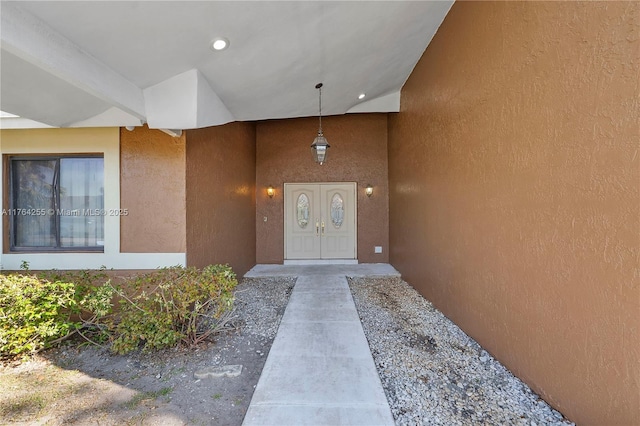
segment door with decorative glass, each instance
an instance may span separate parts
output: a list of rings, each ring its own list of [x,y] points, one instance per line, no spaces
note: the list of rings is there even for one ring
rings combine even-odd
[[[356,200],[355,195],[356,183],[313,183],[311,184],[285,184],[285,260],[320,259],[356,259]]]

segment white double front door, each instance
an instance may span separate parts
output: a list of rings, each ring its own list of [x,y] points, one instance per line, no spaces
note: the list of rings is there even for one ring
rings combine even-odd
[[[284,185],[285,199],[285,260],[320,259],[356,259],[356,183],[312,183],[306,184],[294,183]]]

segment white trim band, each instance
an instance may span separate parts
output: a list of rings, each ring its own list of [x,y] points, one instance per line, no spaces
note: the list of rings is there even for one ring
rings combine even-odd
[[[104,265],[107,269],[124,270],[132,270],[154,269],[179,265],[186,266],[186,253],[120,253],[116,254],[98,253],[7,253],[0,256],[0,270],[19,270],[23,261],[28,261],[30,270],[48,270],[52,269],[65,270],[99,269]]]

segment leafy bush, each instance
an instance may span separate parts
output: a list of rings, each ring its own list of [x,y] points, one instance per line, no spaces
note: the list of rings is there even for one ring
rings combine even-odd
[[[54,271],[41,276],[25,274],[0,275],[0,358],[6,358],[25,355],[39,351],[67,338],[76,333],[93,342],[92,338],[103,341],[108,337],[107,317],[111,312],[112,305],[111,301],[115,290],[108,281],[100,287],[91,287],[87,284],[102,275],[89,272],[60,274]],[[77,280],[80,284],[74,283],[74,278],[83,277]]]
[[[134,291],[134,295],[127,295],[123,290],[117,291],[121,299],[119,321],[115,328],[112,350],[118,353],[126,353],[136,349],[141,345],[144,351],[174,346],[181,341],[190,346],[194,346],[206,339],[227,321],[233,308],[234,295],[233,291],[237,284],[236,276],[228,265],[209,265],[201,271],[195,268],[174,267],[161,269],[133,279],[127,286]]]
[[[76,333],[85,339],[88,343],[99,344],[107,341],[111,338],[113,302],[113,298],[116,291],[106,272],[106,267],[102,266],[99,270],[63,271],[53,270],[40,272],[38,276],[43,281],[73,283],[75,291],[74,298],[76,303],[75,307],[69,311],[70,319],[74,321],[75,328],[68,337]]]
[[[71,272],[49,271],[36,276],[32,274],[0,275],[0,358],[8,358],[36,352],[77,334],[90,343],[98,344],[111,341],[111,349],[118,353],[127,353],[141,346],[143,350],[159,349],[173,346],[180,342],[193,346],[203,341],[222,327],[231,316],[237,279],[228,265],[213,265],[202,269],[178,267],[166,268],[125,280],[119,288],[114,287],[104,270]],[[113,313],[113,297],[119,297],[120,312]],[[28,272],[28,264],[23,269]]]
[[[31,352],[35,352],[45,347],[49,343],[67,335],[77,326],[69,320],[69,312],[77,307],[74,284],[70,283],[43,281],[32,275],[12,275],[6,276],[0,275],[0,355],[4,358]]]

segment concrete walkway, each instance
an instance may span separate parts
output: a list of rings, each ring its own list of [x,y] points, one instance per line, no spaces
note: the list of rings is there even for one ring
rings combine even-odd
[[[393,425],[394,421],[378,375],[345,276],[399,276],[398,272],[388,264],[362,264],[358,265],[323,265],[303,266],[257,265],[244,277],[297,276],[297,280],[243,422],[244,426],[265,425]]]

